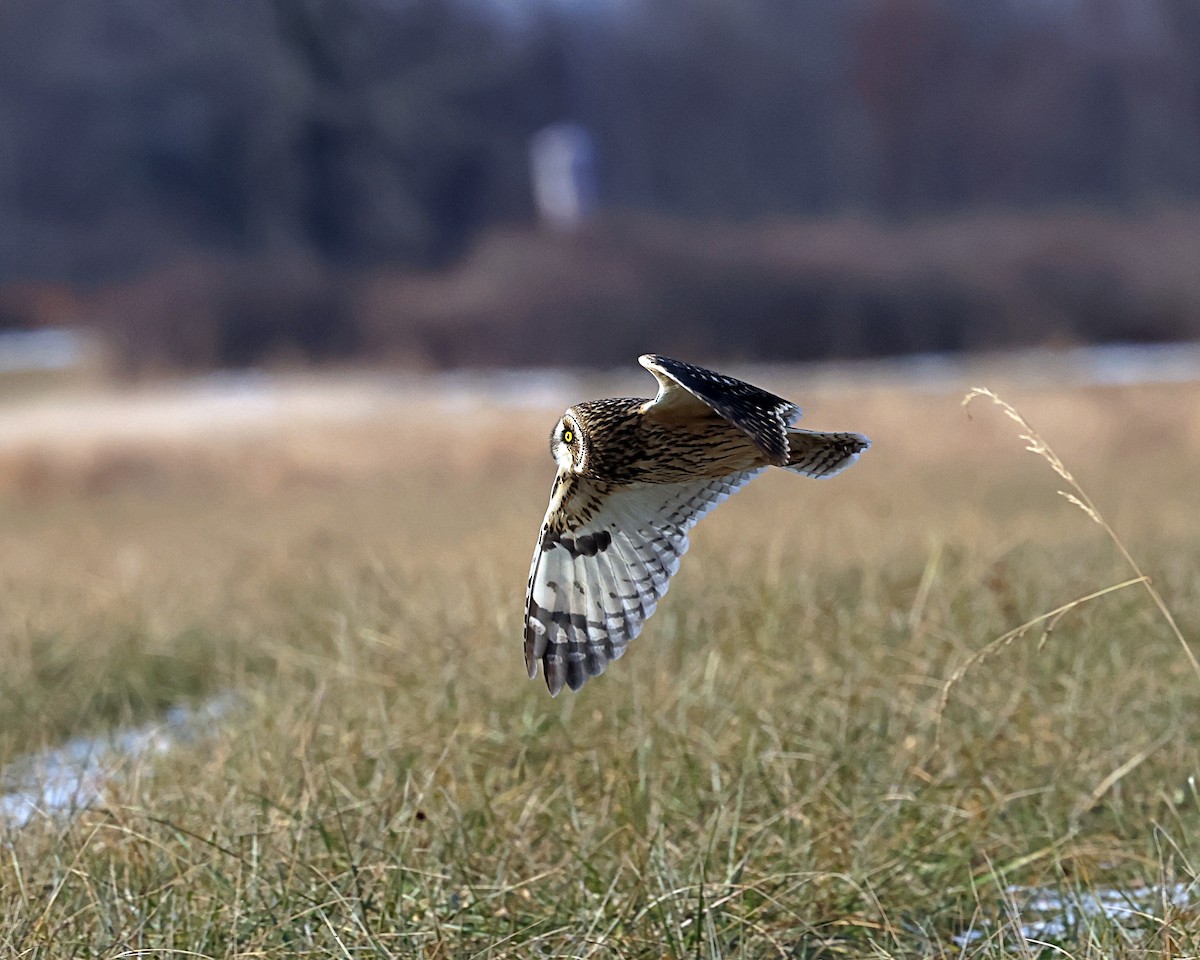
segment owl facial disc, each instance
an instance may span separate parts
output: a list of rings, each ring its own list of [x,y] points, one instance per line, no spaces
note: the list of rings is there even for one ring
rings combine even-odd
[[[551,451],[559,469],[565,471],[574,471],[582,468],[584,444],[577,421],[571,414],[567,412],[556,426],[550,438]]]

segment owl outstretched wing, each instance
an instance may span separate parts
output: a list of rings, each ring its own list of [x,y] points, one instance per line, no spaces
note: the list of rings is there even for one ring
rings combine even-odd
[[[745,382],[696,366],[655,354],[639,356],[639,363],[654,374],[659,383],[659,394],[642,409],[649,414],[685,411],[690,407],[703,406],[719,414],[746,434],[763,453],[771,464],[785,466],[789,459],[788,429],[801,415],[801,409],[791,402]]]
[[[527,592],[524,646],[526,666],[531,679],[536,676],[539,659],[552,696],[565,685],[576,691],[591,677],[602,674],[609,662],[621,657],[665,593],[688,545],[688,531],[699,519],[766,468],[757,468],[718,478],[703,478],[676,484],[610,484],[563,472],[556,477],[550,504],[533,557]]]

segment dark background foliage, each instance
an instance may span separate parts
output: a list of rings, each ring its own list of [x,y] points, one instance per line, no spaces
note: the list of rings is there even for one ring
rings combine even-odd
[[[0,325],[75,324],[101,329],[125,369],[383,358],[421,364],[621,361],[634,346],[797,358],[996,346],[1059,339],[1167,339],[1200,335],[1193,250],[1199,249],[1200,7],[1192,0],[641,0],[623,3],[473,3],[463,0],[7,0],[0,8]],[[564,120],[586,127],[596,142],[598,211],[569,235],[537,225],[530,185],[529,140],[538,129]]]

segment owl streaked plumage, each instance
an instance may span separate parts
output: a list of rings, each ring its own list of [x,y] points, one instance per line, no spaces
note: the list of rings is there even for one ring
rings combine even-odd
[[[529,677],[535,679],[540,659],[550,693],[556,696],[564,684],[575,691],[623,654],[665,593],[688,545],[688,532],[702,516],[772,465],[810,477],[829,477],[850,466],[871,443],[861,434],[815,432],[791,426],[802,415],[797,405],[747,383],[656,354],[638,358],[659,382],[657,397],[604,399],[579,403],[566,411],[550,437],[550,449],[558,467],[547,512],[534,553],[526,595],[524,654]]]

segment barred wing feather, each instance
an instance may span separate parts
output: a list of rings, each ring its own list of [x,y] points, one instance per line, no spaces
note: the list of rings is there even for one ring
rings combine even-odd
[[[576,691],[591,677],[603,673],[609,662],[619,658],[657,606],[688,547],[688,532],[694,523],[764,470],[760,467],[719,478],[704,478],[676,484],[634,484],[614,488],[576,476],[561,497],[553,498],[533,557],[527,594],[525,629],[525,661],[530,678],[535,677],[540,659],[550,693],[557,694],[564,684]]]

